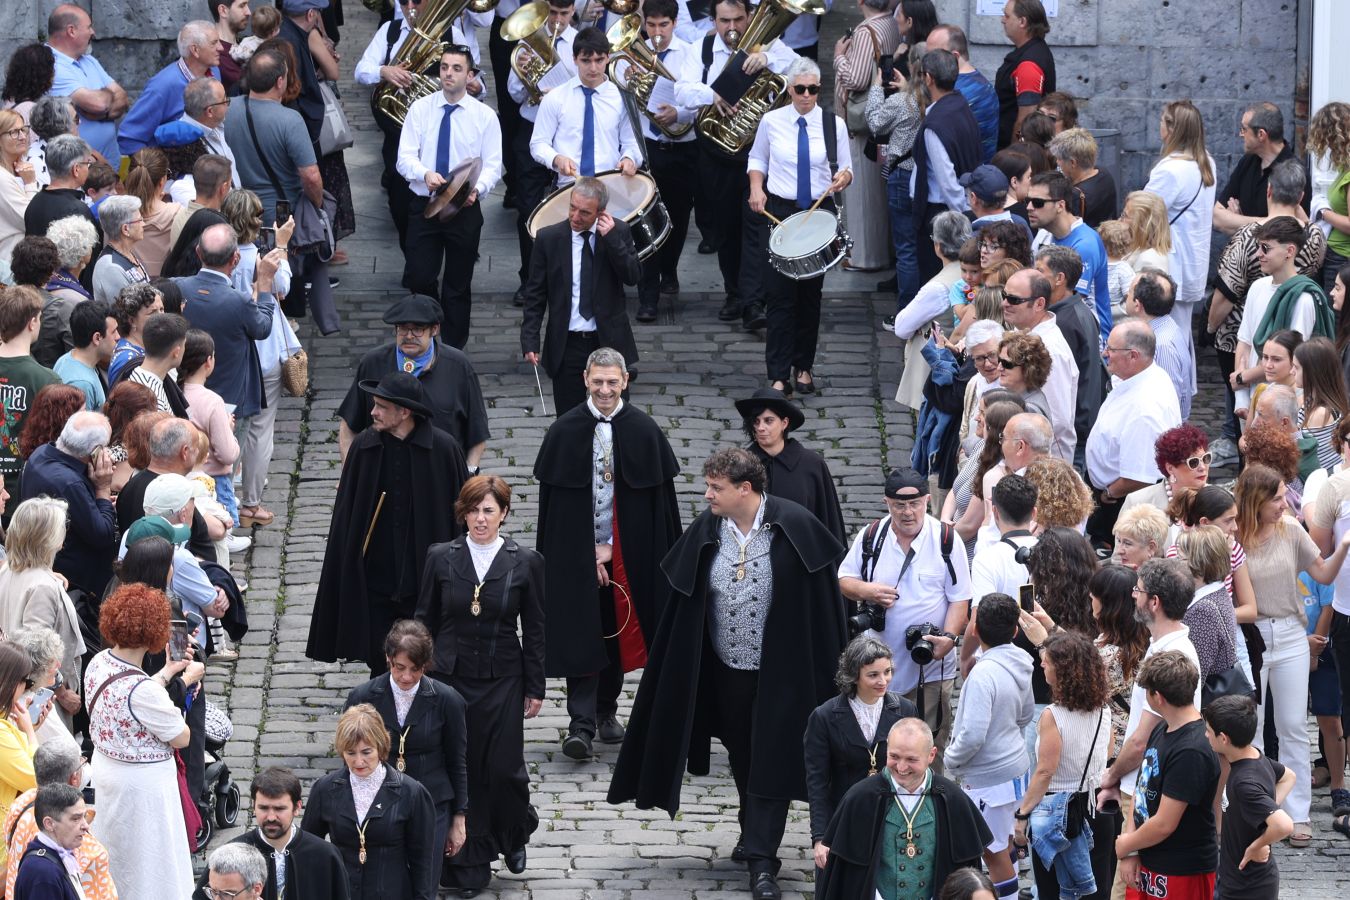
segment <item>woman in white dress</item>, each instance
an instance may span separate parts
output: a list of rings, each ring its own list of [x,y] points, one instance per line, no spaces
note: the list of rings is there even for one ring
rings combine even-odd
[[[97,789],[99,814],[91,830],[108,851],[111,871],[121,897],[187,896],[194,889],[193,875],[173,750],[187,747],[191,732],[166,691],[167,680],[187,667],[188,660],[170,661],[152,678],[141,667],[147,653],[167,647],[170,635],[170,604],[162,592],[135,582],[119,588],[101,604],[100,629],[107,648],[96,655],[85,670],[84,683],[90,719],[89,732],[95,748],[92,761],[93,781]]]

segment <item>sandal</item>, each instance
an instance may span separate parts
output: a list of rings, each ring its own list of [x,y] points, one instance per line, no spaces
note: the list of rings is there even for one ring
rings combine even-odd
[[[1296,848],[1305,848],[1310,845],[1312,838],[1312,828],[1310,822],[1303,822],[1294,824],[1294,830],[1288,839],[1291,847]]]
[[[271,524],[275,518],[275,514],[260,505],[255,506],[241,506],[238,511],[241,527],[251,527],[255,525],[264,527]]]

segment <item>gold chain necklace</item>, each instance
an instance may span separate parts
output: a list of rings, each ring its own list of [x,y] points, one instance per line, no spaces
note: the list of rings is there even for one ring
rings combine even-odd
[[[905,855],[910,859],[914,859],[921,852],[914,842],[914,825],[928,791],[928,781],[926,775],[924,787],[920,792],[912,814],[906,811],[896,792],[892,791],[892,797],[906,825],[905,837],[906,841]]]

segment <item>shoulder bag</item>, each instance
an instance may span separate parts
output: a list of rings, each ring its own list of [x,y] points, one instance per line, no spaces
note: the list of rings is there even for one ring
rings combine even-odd
[[[319,148],[322,156],[347,149],[354,145],[354,135],[342,106],[336,82],[320,81],[319,86],[324,103],[324,113],[319,136]]]
[[[325,262],[332,257],[336,244],[331,224],[336,215],[336,198],[325,189],[323,193],[322,208],[315,205],[302,191],[294,208],[295,229],[291,244],[292,252],[297,255],[313,253]],[[248,97],[243,100],[250,136],[255,150],[278,199],[286,199],[286,194],[258,140]]]
[[[867,122],[866,112],[869,89],[866,85],[858,90],[850,91],[846,99],[844,118],[849,135],[870,135],[870,128]],[[875,69],[880,59],[880,49],[877,35],[863,23],[854,32],[855,37],[859,32],[866,32],[872,44],[872,65],[870,72]]]
[[[1085,822],[1092,816],[1092,793],[1085,790],[1087,770],[1091,764],[1097,741],[1100,735],[1105,708],[1103,707],[1099,713],[1093,740],[1085,761],[1078,789],[1071,797],[1067,809],[1067,817],[1065,836],[1071,840],[1079,835]]]

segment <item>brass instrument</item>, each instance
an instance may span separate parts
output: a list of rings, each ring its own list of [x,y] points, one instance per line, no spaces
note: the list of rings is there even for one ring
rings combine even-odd
[[[687,122],[667,127],[658,122],[648,106],[656,79],[661,76],[673,82],[677,79],[664,65],[657,54],[661,48],[656,37],[652,40],[657,46],[655,51],[642,40],[640,18],[636,13],[626,15],[608,30],[606,35],[614,52],[607,66],[607,75],[619,89],[632,95],[640,112],[652,121],[657,129],[672,138],[679,138],[686,134],[693,125]],[[618,63],[628,60],[629,67],[625,77],[620,79],[617,70]]]
[[[521,6],[503,22],[501,32],[506,41],[519,41],[520,45],[513,49],[510,59],[511,68],[521,81],[528,95],[528,105],[538,105],[543,94],[539,87],[540,80],[560,62],[554,43],[563,28],[561,22],[551,28],[548,23],[548,6],[545,0],[535,0]],[[525,55],[527,51],[532,55],[529,59]]]
[[[735,105],[735,114],[723,117],[713,104],[704,107],[696,119],[695,126],[699,134],[725,153],[735,155],[745,150],[753,141],[759,122],[766,113],[785,104],[788,100],[787,82],[782,76],[772,72],[766,67]],[[780,37],[798,15],[823,15],[826,10],[823,0],[764,0],[755,9],[743,34],[729,33],[726,42],[735,49],[743,49],[748,53],[755,52]]]
[[[401,126],[411,105],[417,100],[441,90],[440,80],[426,73],[437,68],[445,47],[444,37],[448,35],[455,20],[467,9],[477,12],[485,12],[494,8],[500,0],[425,0],[422,6],[411,8],[417,11],[415,18],[409,18],[409,35],[391,60],[390,65],[404,65],[412,75],[412,82],[407,88],[398,88],[384,81],[375,89],[375,107]],[[389,27],[396,27],[396,23],[391,20]]]
[[[587,0],[578,12],[576,18],[577,22],[589,22],[588,16],[594,19],[598,19],[600,15],[591,13],[592,6],[598,2],[607,12],[621,16],[626,16],[637,11],[641,0]]]

